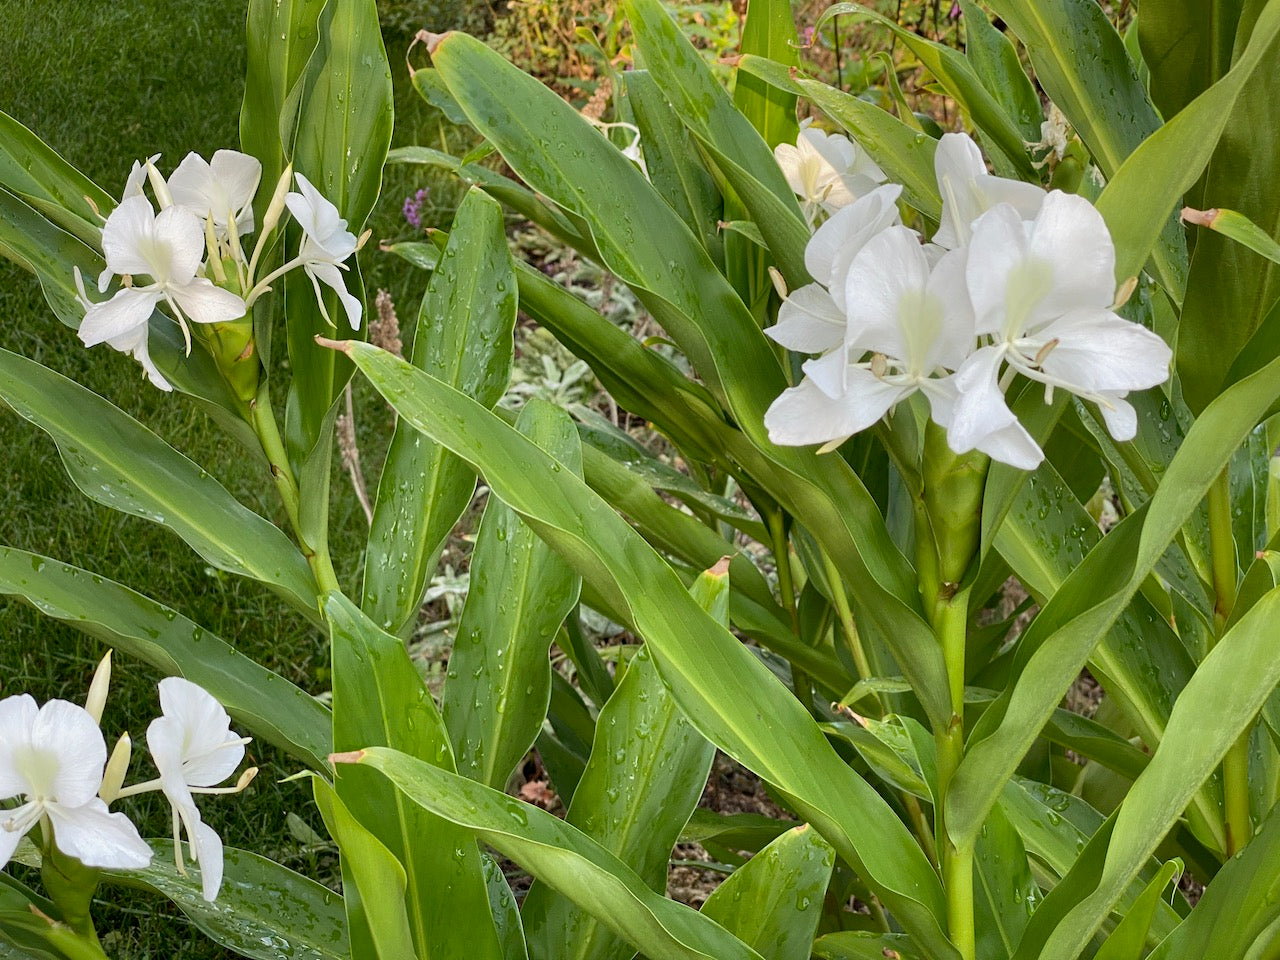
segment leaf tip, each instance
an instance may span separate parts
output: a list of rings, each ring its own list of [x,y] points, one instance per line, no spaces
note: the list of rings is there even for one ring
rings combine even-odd
[[[331,753],[328,757],[330,764],[334,765],[347,763],[352,764],[361,762],[365,756],[366,752],[364,749],[355,751]]]
[[[350,355],[354,341],[346,340],[335,340],[327,338],[321,335],[316,335],[314,339],[319,346],[340,351]]]
[[[728,575],[732,558],[729,556],[722,556],[707,572],[710,576],[723,577]]]
[[[1212,228],[1220,213],[1220,209],[1214,208],[1206,210],[1199,210],[1189,207],[1183,207],[1180,216],[1181,220],[1185,223]]]

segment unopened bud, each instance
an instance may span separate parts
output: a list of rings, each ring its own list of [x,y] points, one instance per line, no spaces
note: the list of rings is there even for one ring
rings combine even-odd
[[[91,715],[95,722],[100,724],[110,684],[112,669],[112,653],[109,649],[96,667],[88,692],[85,704],[85,710]]]
[[[152,161],[148,159],[146,167],[147,176],[158,204],[161,210],[173,206],[173,200],[166,182]]]
[[[250,767],[243,771],[237,781],[235,788],[236,792],[240,792],[246,789],[256,777],[259,771],[258,767]]]
[[[776,267],[772,265],[768,267],[768,274],[777,293],[780,299],[785,300],[788,298],[789,290],[785,279],[781,273]]]
[[[357,242],[356,249],[358,251],[362,249],[370,238],[372,233],[372,229],[366,229],[359,237]]]
[[[286,198],[292,183],[293,175],[293,170],[291,162],[284,169],[265,212],[257,243],[261,244],[277,226],[285,208]]]
[[[106,765],[99,793],[100,799],[108,805],[118,797],[122,788],[131,758],[131,739],[126,732],[119,739]]]
[[[1138,278],[1135,276],[1129,278],[1121,284],[1116,293],[1114,303],[1111,309],[1118,309],[1126,304],[1136,290],[1138,283]]]

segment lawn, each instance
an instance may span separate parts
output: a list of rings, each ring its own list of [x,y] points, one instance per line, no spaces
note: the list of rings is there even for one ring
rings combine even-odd
[[[172,0],[125,0],[107,5],[80,0],[52,4],[27,0],[0,0],[0,22],[10,25],[0,66],[0,109],[22,121],[111,193],[118,193],[133,159],[162,153],[161,169],[170,170],[188,152],[235,146],[244,69],[243,4]],[[109,574],[188,615],[257,660],[314,693],[325,690],[327,654],[321,636],[263,589],[213,570],[165,528],[94,505],[66,478],[53,443],[35,428],[0,407],[0,542]],[[115,402],[218,476],[241,501],[271,517],[277,515],[271,481],[215,430],[191,402],[151,389],[132,361],[103,347],[88,352],[46,307],[34,279],[7,261],[0,261],[0,347],[38,360]],[[230,845],[245,845],[323,880],[331,879],[331,859],[304,846],[286,824],[290,812],[319,827],[306,785],[277,783],[294,770],[272,750],[253,746],[250,754],[263,771],[246,796],[204,806],[205,816]],[[102,646],[14,601],[0,599],[0,696],[27,690],[40,701],[53,696],[80,700]],[[118,899],[118,907],[101,909],[100,929],[113,931],[106,948],[117,957],[209,958],[230,955],[198,937],[175,937],[168,902]],[[457,186],[427,178],[417,167],[388,168],[383,200],[370,222],[375,240],[410,233],[400,211],[403,198],[422,186],[431,188],[428,221],[456,203]],[[156,711],[154,670],[125,662],[116,677],[104,727],[109,739],[127,729],[138,742]],[[388,35],[389,57],[397,80],[396,143],[431,142],[452,135],[409,88],[404,71],[406,38]],[[369,244],[362,258],[368,289],[388,288],[404,321],[414,318],[424,276]],[[365,522],[346,484],[335,484],[335,555],[346,584],[355,585]],[[163,836],[170,830],[167,806],[153,794],[132,809],[144,835]],[[375,410],[360,426],[366,462],[377,466],[389,417],[379,420]]]

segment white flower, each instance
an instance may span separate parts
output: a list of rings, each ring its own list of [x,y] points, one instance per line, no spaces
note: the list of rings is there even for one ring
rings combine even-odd
[[[956,392],[945,374],[959,367],[974,346],[973,318],[963,286],[964,252],[949,253],[931,268],[928,255],[913,230],[892,225],[869,240],[854,259],[845,278],[848,324],[842,347],[804,365],[805,381],[783,393],[766,412],[765,420],[772,442],[788,445],[838,442],[873,425],[896,404],[919,390],[929,399],[936,419],[946,427]]]
[[[51,700],[38,709],[34,700],[26,694],[0,700],[0,800],[21,797],[25,802],[15,808],[0,810],[0,868],[10,860],[21,838],[39,823],[52,827],[53,841],[59,850],[89,866],[116,869],[144,868],[151,860],[151,851],[126,816],[111,812],[97,795],[106,761],[106,744],[96,722],[83,707],[61,700]]]
[[[261,163],[254,157],[232,150],[217,150],[208,162],[194,152],[188,154],[167,181],[174,203],[191,211],[200,221],[212,217],[217,237],[226,239],[230,223],[234,222],[239,236],[254,230],[252,202],[261,176]]]
[[[169,207],[157,215],[144,195],[128,197],[109,216],[103,228],[103,249],[109,274],[131,277],[131,281],[108,301],[88,305],[78,336],[87,346],[127,337],[146,325],[154,309],[163,301],[172,309],[190,344],[186,319],[200,323],[225,322],[243,317],[246,308],[243,299],[197,275],[205,248],[204,235],[199,220],[185,208]],[[149,276],[153,282],[143,287],[132,283],[132,278],[141,275]]]
[[[363,307],[359,300],[348,293],[340,269],[347,269],[343,262],[357,250],[358,239],[347,230],[347,221],[341,218],[336,206],[323,197],[301,173],[295,175],[302,193],[288,193],[285,203],[304,233],[297,260],[311,279],[323,316],[330,322],[319,285],[322,281],[337,293],[353,329],[359,329]]]
[[[118,336],[108,338],[105,342],[114,349],[130,355],[139,362],[152,384],[163,391],[171,391],[172,387],[149,356],[149,325],[145,323],[129,329]],[[96,304],[89,300],[79,268],[73,267],[74,278],[78,293],[77,300],[86,313],[86,321],[96,311],[107,305],[105,302]]]
[[[162,716],[152,721],[146,733],[148,747],[159,774],[160,787],[173,808],[175,845],[178,867],[182,869],[180,832],[185,829],[191,850],[191,858],[200,864],[203,896],[206,901],[214,900],[221,883],[223,864],[222,843],[216,832],[203,823],[194,801],[193,793],[235,792],[243,787],[220,788],[216,786],[232,775],[244,757],[244,745],[249,741],[230,731],[230,718],[220,704],[198,685],[181,678],[169,677],[159,683]]]
[[[902,188],[897,185],[886,185],[875,189],[839,211],[817,229],[804,251],[806,267],[817,282],[801,287],[790,294],[779,308],[777,323],[763,331],[772,339],[791,350],[807,353],[824,353],[843,343],[846,324],[846,277],[855,258],[869,240],[900,220],[896,202]]]
[[[799,198],[806,218],[812,223],[820,209],[832,214],[865,195],[886,180],[886,175],[861,147],[843,135],[826,133],[810,126],[808,121],[801,128],[795,145],[780,144],[774,148],[774,156],[789,185]]]
[[[957,249],[970,243],[972,224],[985,212],[1001,202],[1011,204],[1024,219],[1031,219],[1037,214],[1046,192],[1036,185],[994,176],[988,173],[978,147],[967,134],[947,133],[941,139],[935,152],[935,173],[943,204],[940,226],[932,241],[947,249]]]
[[[134,160],[121,197],[122,201],[134,196],[143,195],[143,183],[148,174],[148,168],[153,166],[160,157],[159,153],[148,158],[145,162]],[[105,291],[105,284],[100,291]]]
[[[1136,415],[1123,398],[1129,391],[1152,387],[1167,379],[1172,350],[1158,335],[1115,314],[1111,308],[1115,293],[1115,251],[1104,220],[1091,204],[1077,196],[1056,191],[1049,193],[1035,219],[1027,222],[1009,204],[996,206],[976,223],[965,277],[975,313],[975,332],[992,341],[970,357],[957,381],[962,385],[955,430],[948,435],[955,450],[973,446],[973,437],[996,402],[1004,403],[997,385],[1001,364],[1008,364],[1007,378],[1015,371],[1046,385],[1046,401],[1057,386],[1099,405],[1109,430],[1117,440],[1130,440],[1136,432]]]

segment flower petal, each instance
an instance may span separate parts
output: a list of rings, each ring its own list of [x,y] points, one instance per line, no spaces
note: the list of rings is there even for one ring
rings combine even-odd
[[[4,868],[12,857],[26,831],[9,831],[0,826],[0,869]]]
[[[306,271],[314,277],[332,288],[337,294],[353,329],[359,329],[362,315],[362,305],[359,300],[348,292],[341,272],[335,264],[321,262],[306,265]]]
[[[801,287],[790,294],[780,306],[776,324],[765,329],[764,333],[776,342],[794,351],[804,353],[821,353],[839,346],[843,341],[846,321],[842,312],[837,309],[829,293],[821,285],[814,283]]]
[[[1134,407],[1124,399],[1124,394],[1105,394],[1098,402],[1099,409],[1109,432],[1116,441],[1131,441],[1137,433],[1137,416]]]
[[[1101,215],[1091,203],[1082,197],[1056,190],[1048,194],[1029,231],[1027,255],[1052,264],[1052,287],[1047,293],[1045,305],[1049,317],[1082,308],[1107,309],[1113,301],[1115,294],[1115,250],[1109,231]]]
[[[91,347],[100,343],[128,335],[140,327],[145,327],[163,294],[154,287],[120,289],[110,300],[91,305],[78,329],[78,336],[85,345]]]
[[[148,258],[152,265],[148,272],[158,281],[176,284],[185,284],[194,278],[206,252],[204,228],[201,220],[186,207],[174,206],[161,211],[155,218],[153,244],[153,253]]]
[[[184,314],[192,321],[198,323],[215,323],[239,320],[245,315],[247,309],[243,300],[234,293],[216,286],[208,279],[198,277],[183,285],[171,288],[168,293],[177,303]]]
[[[200,869],[203,899],[208,902],[214,902],[222,884],[224,869],[224,853],[221,838],[214,830],[198,818],[195,822],[195,836],[190,838],[194,849],[194,859],[198,862]]]
[[[106,341],[110,346],[118,351],[130,354],[143,368],[150,382],[159,389],[168,392],[173,388],[149,356],[149,327],[145,324],[132,329],[117,337],[111,338]]]
[[[1009,308],[1024,309],[1021,300],[1012,305],[1010,301],[1010,285],[1022,281],[1015,275],[1026,262],[1027,237],[1024,222],[1012,205],[1000,204],[987,211],[974,223],[966,269],[966,282],[975,316],[975,330],[978,335],[1002,333]],[[1022,298],[1043,296],[1042,284],[1034,283],[1035,277],[1025,276],[1027,288]],[[1047,280],[1047,267],[1041,280]],[[1029,274],[1030,270],[1022,269],[1020,274]]]
[[[874,424],[897,402],[911,393],[913,388],[889,383],[860,368],[850,368],[847,391],[838,400],[827,396],[812,381],[805,379],[797,386],[786,390],[776,399],[765,414],[765,423],[772,443],[793,446],[823,443],[848,437]]]
[[[836,213],[816,231],[806,247],[805,254],[806,267],[815,280],[830,288],[838,306],[843,296],[842,291],[837,291],[850,264],[866,242],[882,230],[900,220],[896,202],[902,190],[900,185],[890,184],[877,188]]]
[[[1172,351],[1160,336],[1109,311],[1091,309],[1075,311],[1041,328],[1038,334],[1046,343],[1058,341],[1044,356],[1041,367],[1046,374],[1078,393],[1123,392],[1151,387],[1168,380]]]
[[[220,703],[200,686],[182,678],[170,677],[159,682],[160,698],[164,716],[154,721],[148,729],[148,746],[154,757],[156,748],[152,746],[152,728],[162,721],[170,721],[177,727],[177,733],[167,724],[157,728],[157,745],[165,754],[164,761],[155,760],[162,774],[172,770],[175,745],[183,781],[192,786],[208,787],[219,784],[232,774],[243,758],[245,751],[239,737],[230,731],[230,717]]]
[[[250,204],[257,190],[261,178],[262,168],[260,161],[251,155],[228,149],[220,149],[214,153],[210,163],[212,175],[226,193],[229,210],[240,211]],[[249,232],[254,227],[251,210],[248,219],[248,227],[239,232]]]
[[[135,826],[123,813],[111,813],[100,799],[94,797],[84,804],[72,807],[61,804],[49,804],[46,809],[54,829],[54,841],[61,851],[79,860],[87,866],[111,869],[138,869],[148,866],[152,857],[152,851],[139,835]]]
[[[902,225],[885,228],[866,242],[849,268],[845,281],[846,314],[848,319],[845,342],[852,352],[875,351],[900,360],[908,359],[909,346],[903,330],[904,317],[904,298],[914,294],[917,299],[925,295],[930,273],[929,265],[916,233]]]
[[[27,792],[28,787],[27,780],[16,767],[15,752],[29,748],[31,728],[39,711],[36,701],[29,694],[21,694],[0,699],[0,799],[7,799]]]
[[[123,200],[108,216],[103,228],[102,245],[107,267],[113,274],[149,274],[153,268],[151,262],[143,255],[142,246],[150,240],[155,225],[156,215],[148,199],[139,193]]]
[[[101,783],[107,756],[105,741],[97,723],[82,706],[54,698],[44,704],[32,724],[30,744],[32,749],[56,756],[58,764],[50,782],[50,794],[60,804],[77,807],[96,795]]]

